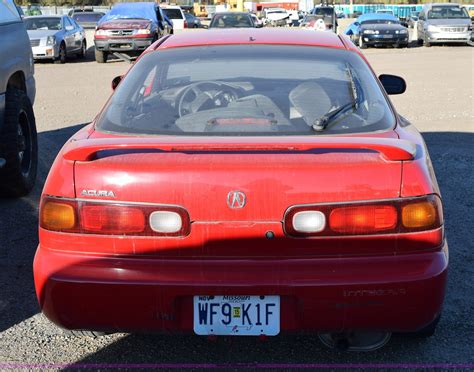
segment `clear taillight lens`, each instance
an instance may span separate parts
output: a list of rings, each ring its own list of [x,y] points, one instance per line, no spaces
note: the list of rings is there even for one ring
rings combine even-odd
[[[156,211],[151,214],[149,220],[150,226],[153,231],[160,233],[175,233],[179,232],[182,228],[183,224],[182,218],[179,213],[171,211]]]
[[[293,216],[292,223],[294,229],[299,232],[306,233],[317,233],[323,231],[326,225],[326,219],[324,213],[317,211],[303,211],[295,213]]]

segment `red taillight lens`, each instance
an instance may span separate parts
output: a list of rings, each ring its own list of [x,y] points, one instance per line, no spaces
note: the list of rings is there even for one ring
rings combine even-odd
[[[47,230],[63,232],[89,234],[116,235],[151,236],[181,237],[189,234],[191,227],[190,217],[185,209],[177,206],[157,205],[140,205],[121,203],[88,202],[49,197],[44,197],[40,209],[40,227]]]
[[[81,226],[86,232],[108,234],[120,234],[141,233],[145,231],[146,227],[144,211],[136,207],[121,206],[113,205],[83,205],[81,209]]]
[[[184,20],[184,23],[183,28],[188,28],[188,24],[186,20]]]
[[[298,237],[323,236],[383,234],[411,232],[436,229],[442,226],[443,222],[442,206],[440,198],[434,194],[423,197],[394,199],[386,201],[360,202],[333,205],[327,204],[298,206],[292,207],[285,213],[284,225],[285,231],[288,235]],[[301,220],[306,215],[310,215],[309,212],[316,212],[321,214],[321,220],[327,220],[325,228],[312,230],[308,226],[315,222]]]
[[[388,205],[368,205],[370,206],[346,207],[333,209],[330,213],[329,220],[330,229],[336,232],[347,234],[357,234],[370,233],[393,229],[397,224],[397,211],[395,207]]]

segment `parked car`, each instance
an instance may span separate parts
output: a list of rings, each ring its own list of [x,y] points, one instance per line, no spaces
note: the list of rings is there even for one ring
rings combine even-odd
[[[251,28],[256,27],[253,20],[249,13],[245,12],[216,12],[210,22],[209,29],[221,28]]]
[[[72,17],[76,14],[83,13],[87,13],[94,12],[94,11],[93,7],[82,7],[78,8],[74,7],[68,11],[68,16]]]
[[[337,29],[338,25],[336,13],[335,8],[332,6],[325,6],[321,5],[314,8],[311,12],[312,15],[320,16],[321,18],[324,22],[325,30],[330,30],[336,33],[337,33]]]
[[[84,58],[87,50],[87,44],[84,29],[68,16],[34,16],[24,18],[24,23],[27,30],[35,61],[40,60],[48,59],[62,64],[66,63],[67,57],[74,54],[80,58]]]
[[[260,28],[264,26],[264,25],[263,21],[259,18],[258,18],[256,14],[252,13],[250,13],[250,15],[256,28]]]
[[[201,28],[202,26],[201,20],[199,18],[188,12],[186,12],[184,13],[186,20],[188,29],[189,28]]]
[[[95,32],[94,38],[95,48],[95,58],[98,63],[103,63],[107,62],[109,54],[116,52],[133,57],[140,55],[144,50],[159,38],[165,35],[173,33],[172,23],[163,13],[161,8],[156,3],[150,2],[138,2],[134,3],[116,3],[111,10],[100,21]]]
[[[33,57],[28,36],[20,15],[13,0],[2,0],[0,4],[0,48],[2,52],[0,60],[0,197],[19,197],[28,194],[35,184],[37,170],[38,152],[37,136],[33,106],[36,90],[35,86]]]
[[[299,11],[295,10],[288,10],[287,12],[289,16],[288,23],[288,25],[294,27],[298,27],[300,22],[300,18]]]
[[[418,43],[428,47],[435,43],[456,43],[469,44],[471,39],[472,29],[471,19],[465,8],[453,3],[435,3],[424,5],[419,15],[417,26],[418,39]]]
[[[282,8],[265,8],[263,12],[264,12],[264,16],[265,22],[268,25],[275,27],[289,25],[290,21],[289,15],[286,9]]]
[[[407,21],[409,29],[410,28],[414,28],[416,24],[417,20],[418,22],[418,17],[420,12],[418,11],[412,11],[408,17]]]
[[[94,29],[96,28],[99,21],[104,15],[106,13],[98,12],[78,12],[73,14],[71,18],[75,20],[79,25],[85,29]]]
[[[174,35],[143,54],[124,77],[114,79],[115,92],[96,119],[68,140],[54,162],[43,189],[39,215],[39,244],[33,264],[37,297],[44,315],[61,327],[86,335],[95,332],[193,332],[202,336],[275,336],[282,332],[320,332],[320,339],[328,345],[368,351],[383,345],[393,332],[432,336],[441,313],[447,280],[448,255],[440,193],[425,143],[415,127],[398,115],[387,94],[402,94],[406,88],[404,79],[391,75],[376,76],[361,52],[345,36],[301,30],[250,29],[216,31],[204,33],[191,32]]]
[[[300,23],[300,27],[305,29],[317,31],[332,31],[332,30],[329,25],[326,24],[324,18],[326,18],[322,15],[307,14],[304,18]]]
[[[392,45],[396,47],[407,47],[409,42],[408,29],[402,25],[396,17],[388,14],[378,13],[367,13],[357,18],[356,21],[351,24],[345,32],[345,34],[350,36],[351,40],[363,50],[369,46]]]
[[[181,7],[177,6],[165,5],[167,6],[162,6],[163,13],[167,16],[166,17],[172,21],[174,31],[179,30],[183,30],[184,28],[188,28],[187,20],[186,19],[185,14],[181,8]]]

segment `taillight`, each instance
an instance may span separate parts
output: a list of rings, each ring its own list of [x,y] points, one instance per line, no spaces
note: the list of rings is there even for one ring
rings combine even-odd
[[[77,223],[76,210],[76,203],[73,201],[63,201],[59,200],[55,201],[50,200],[49,202],[43,201],[41,205],[40,221],[40,225],[46,229],[58,231],[65,231],[74,229]]]
[[[120,203],[97,202],[81,201],[48,197],[44,197],[40,209],[40,227],[49,230],[63,232],[90,234],[113,235],[154,236],[163,236],[176,237],[188,235],[191,227],[189,215],[185,209],[179,206],[157,205],[147,205]]]
[[[144,232],[146,227],[145,218],[145,213],[140,209],[141,208],[117,205],[97,205],[83,205],[81,208],[80,217],[81,227],[86,231],[105,234],[123,234],[140,233]]]
[[[347,207],[336,208],[331,211],[329,215],[329,226],[332,231],[347,234],[361,234],[373,232],[389,230],[394,228],[397,224],[397,211],[395,207],[390,205],[369,205],[365,206]]]
[[[184,20],[184,23],[183,28],[188,28],[188,24],[186,20]]]
[[[423,197],[367,202],[360,202],[337,204],[308,205],[291,207],[285,214],[284,225],[287,234],[295,237],[318,236],[357,235],[385,234],[411,232],[435,229],[441,227],[443,223],[442,207],[440,198],[434,194]]]

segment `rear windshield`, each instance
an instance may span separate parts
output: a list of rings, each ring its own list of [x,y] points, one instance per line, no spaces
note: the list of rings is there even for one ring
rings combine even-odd
[[[235,45],[179,48],[150,53],[143,56],[119,86],[96,123],[98,129],[109,132],[139,134],[252,136],[257,135],[311,135],[364,132],[389,129],[394,126],[394,117],[373,74],[364,61],[354,52],[328,48],[293,46]],[[333,116],[322,131],[321,125],[328,116]],[[342,108],[338,115],[329,115]]]
[[[163,11],[168,18],[171,19],[183,19],[183,17],[182,13],[180,9],[163,9]]]
[[[72,18],[77,22],[81,23],[82,22],[98,22],[103,15],[104,14],[96,13],[76,13],[78,14],[74,14]]]
[[[216,14],[213,18],[209,27],[212,28],[246,28],[254,26],[249,15],[245,14]]]
[[[453,7],[447,6],[438,7],[434,6],[428,13],[428,19],[449,19],[470,18],[465,8],[462,8],[454,6]]]
[[[313,13],[311,14],[319,15],[332,16],[334,13],[334,9],[332,8],[314,8]]]

